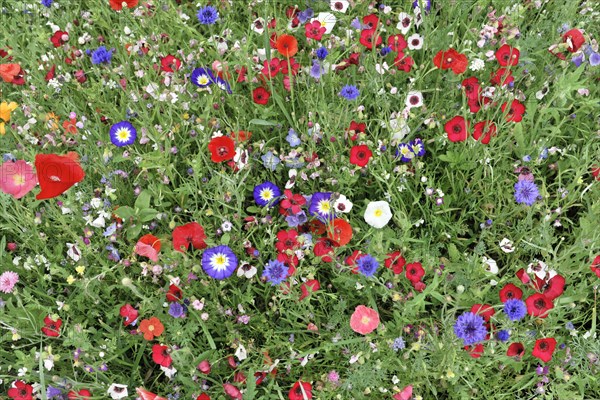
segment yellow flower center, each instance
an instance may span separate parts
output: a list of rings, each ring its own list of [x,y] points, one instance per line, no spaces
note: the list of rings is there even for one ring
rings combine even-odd
[[[381,217],[383,215],[383,211],[381,209],[377,209],[374,213],[375,216],[377,217]]]
[[[22,175],[15,175],[13,178],[13,180],[14,184],[20,186],[25,184],[25,177]]]
[[[367,324],[370,322],[370,318],[367,316],[363,316],[361,319],[361,323],[366,325]]]

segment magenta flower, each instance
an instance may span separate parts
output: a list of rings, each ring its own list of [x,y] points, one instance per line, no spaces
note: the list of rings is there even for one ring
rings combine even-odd
[[[0,190],[5,193],[9,194],[18,199],[24,196],[36,186],[38,182],[36,174],[33,171],[33,167],[23,160],[19,160],[15,162],[10,161],[3,163],[0,167]]]
[[[13,291],[14,287],[19,280],[19,276],[17,273],[10,271],[6,271],[0,275],[0,292],[9,293]]]

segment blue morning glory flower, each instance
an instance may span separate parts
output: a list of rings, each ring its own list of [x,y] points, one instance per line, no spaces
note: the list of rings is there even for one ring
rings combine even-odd
[[[122,121],[112,125],[109,132],[111,141],[115,146],[120,147],[133,144],[137,137],[137,131],[131,123],[127,121]]]
[[[204,88],[210,85],[215,82],[215,78],[211,70],[206,68],[197,68],[192,71],[191,78],[192,83],[200,88]]]
[[[278,199],[281,195],[281,190],[273,182],[267,181],[263,183],[258,185],[254,187],[253,193],[254,199],[257,205],[264,207],[267,206],[272,207],[278,203]]]

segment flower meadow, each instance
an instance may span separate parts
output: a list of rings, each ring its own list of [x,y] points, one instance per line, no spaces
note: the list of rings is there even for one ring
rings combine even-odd
[[[600,349],[597,300],[600,281],[600,58],[597,2],[591,1],[320,1],[28,0],[0,4],[0,222],[0,399],[52,399],[287,399],[600,399]]]

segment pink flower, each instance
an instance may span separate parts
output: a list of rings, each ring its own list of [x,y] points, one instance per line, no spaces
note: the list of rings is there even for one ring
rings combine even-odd
[[[6,293],[10,293],[13,291],[14,287],[19,280],[19,277],[17,273],[10,271],[6,271],[0,275],[0,291]]]
[[[24,196],[36,186],[38,182],[36,174],[33,171],[33,167],[23,160],[19,160],[15,162],[7,161],[0,166],[0,190],[5,193],[9,194],[18,199]]]
[[[365,335],[375,330],[378,326],[380,322],[379,316],[376,310],[370,308],[363,305],[360,305],[356,307],[354,312],[351,317],[350,321],[350,325],[353,330],[358,333]]]
[[[242,395],[239,389],[237,388],[231,384],[227,383],[225,383],[224,385],[223,383],[223,388],[226,394],[232,399],[240,400],[242,399]]]
[[[401,392],[394,395],[393,398],[395,400],[408,400],[412,399],[412,393],[413,389],[412,385],[408,385],[410,386],[405,387]]]

